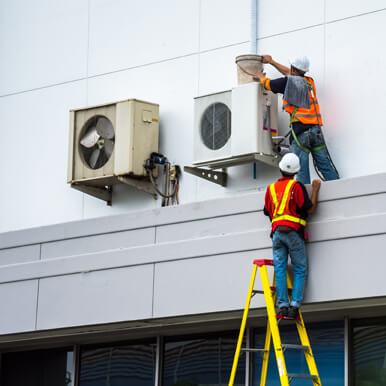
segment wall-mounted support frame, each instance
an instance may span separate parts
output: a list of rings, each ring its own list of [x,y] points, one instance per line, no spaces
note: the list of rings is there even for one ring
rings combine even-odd
[[[226,172],[223,172],[210,169],[206,169],[197,167],[184,166],[184,171],[209,181],[220,185],[224,187],[227,185],[227,176]]]
[[[227,177],[226,168],[255,162],[258,161],[273,167],[277,167],[281,157],[279,154],[269,155],[262,153],[252,153],[243,155],[230,157],[195,163],[195,166],[185,166],[184,171],[225,187],[227,184]],[[222,172],[215,170],[216,169],[222,169]],[[202,166],[208,167],[209,169],[202,168]]]
[[[132,178],[128,176],[117,176],[118,180],[123,183],[127,185],[132,186],[153,196],[153,197],[156,201],[158,197],[156,192],[150,180],[145,180],[134,178]]]
[[[93,186],[85,185],[77,183],[72,183],[71,187],[82,192],[90,195],[99,199],[106,201],[107,205],[110,206],[112,205],[112,186],[97,187]]]
[[[72,183],[71,187],[82,192],[90,195],[94,197],[102,200],[106,202],[108,206],[112,206],[112,186],[118,182],[134,187],[139,190],[143,191],[153,196],[154,200],[158,198],[158,196],[150,180],[151,179],[145,179],[135,178],[128,176],[117,176],[113,179],[109,179],[109,184],[97,186],[89,185],[85,183]]]

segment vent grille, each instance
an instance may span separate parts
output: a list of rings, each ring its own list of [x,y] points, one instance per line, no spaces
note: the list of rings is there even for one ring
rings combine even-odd
[[[207,107],[202,116],[200,127],[201,138],[206,147],[212,150],[217,150],[222,148],[228,141],[231,135],[231,110],[223,103],[215,103]]]

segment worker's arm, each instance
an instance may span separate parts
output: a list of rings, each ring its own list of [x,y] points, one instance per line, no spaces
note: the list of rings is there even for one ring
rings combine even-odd
[[[254,79],[260,82],[265,89],[274,93],[280,93],[284,94],[287,82],[287,77],[284,77],[276,79],[271,79],[265,76],[265,73],[259,72],[258,72],[254,75]]]
[[[312,181],[312,189],[311,198],[312,206],[309,210],[308,208],[308,214],[312,214],[314,213],[317,206],[318,193],[320,189],[321,183],[321,181],[317,179]]]
[[[283,65],[277,62],[269,55],[263,55],[263,63],[268,64],[270,64],[276,68],[281,74],[286,75],[291,75],[290,68]]]

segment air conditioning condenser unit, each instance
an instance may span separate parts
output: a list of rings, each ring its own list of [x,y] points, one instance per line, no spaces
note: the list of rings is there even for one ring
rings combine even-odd
[[[126,183],[153,194],[144,164],[152,152],[158,152],[159,126],[159,105],[135,99],[131,99],[123,101],[79,109],[70,110],[70,129],[68,175],[67,182],[75,188],[111,203],[111,187],[118,183]]]

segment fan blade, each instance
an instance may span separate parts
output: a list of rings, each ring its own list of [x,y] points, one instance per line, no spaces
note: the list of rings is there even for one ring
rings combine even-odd
[[[89,163],[92,169],[95,169],[96,166],[101,153],[101,150],[98,148],[96,148],[92,153],[89,160]]]
[[[113,141],[109,139],[105,139],[104,142],[104,150],[108,159],[109,159],[113,151],[114,147],[114,143]]]
[[[81,145],[87,148],[91,148],[92,147],[96,144],[100,137],[101,136],[97,133],[97,129],[94,125],[94,127],[90,128],[83,137],[80,141]]]
[[[114,138],[114,129],[111,123],[107,118],[103,117],[99,117],[97,121],[96,128],[97,133],[103,138],[112,139]]]

